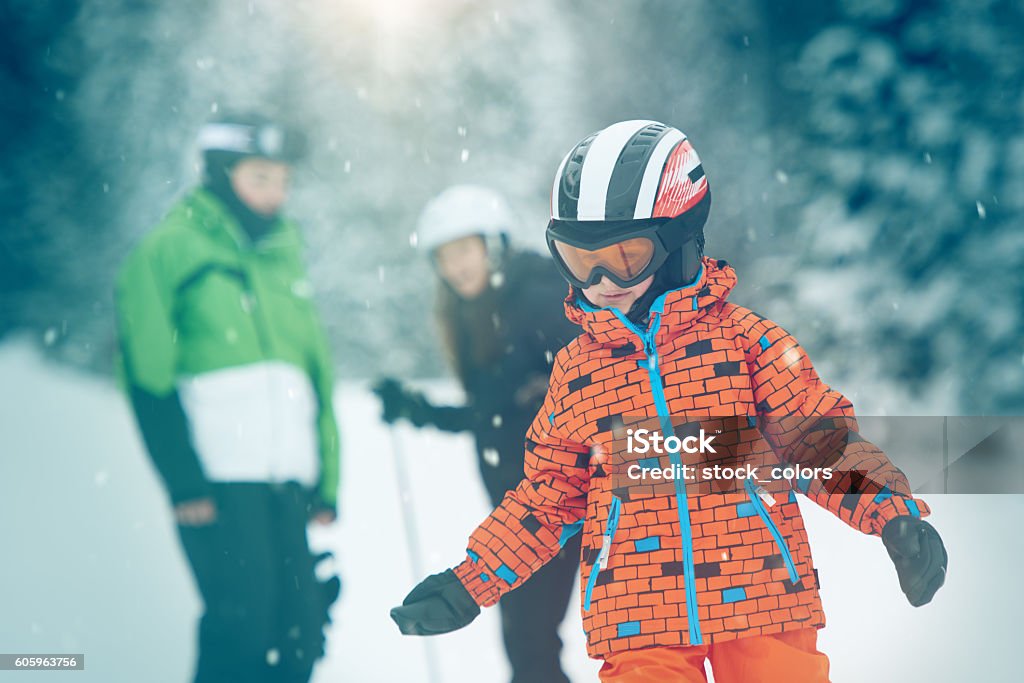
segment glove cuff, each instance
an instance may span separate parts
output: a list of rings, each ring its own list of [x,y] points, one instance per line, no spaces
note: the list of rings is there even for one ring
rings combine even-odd
[[[492,606],[498,602],[500,597],[500,592],[496,584],[495,578],[481,563],[475,562],[470,558],[468,558],[452,570],[456,576],[477,604],[482,607]]]
[[[865,532],[877,536],[881,536],[882,530],[889,521],[901,516],[908,516],[922,518],[930,515],[930,507],[922,500],[907,496],[891,495],[880,500],[876,500],[864,518]]]

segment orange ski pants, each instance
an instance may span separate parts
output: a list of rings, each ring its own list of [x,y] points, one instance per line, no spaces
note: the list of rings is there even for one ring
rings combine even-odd
[[[716,683],[828,683],[829,662],[827,656],[816,649],[817,629],[810,628],[769,635],[740,638],[713,645],[686,647],[657,647],[613,654],[606,659],[599,673],[602,683],[642,683],[668,681],[675,683],[706,683],[704,660],[709,658]]]

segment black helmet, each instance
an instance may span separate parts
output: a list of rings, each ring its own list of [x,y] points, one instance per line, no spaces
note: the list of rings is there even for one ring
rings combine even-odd
[[[259,157],[290,164],[300,161],[306,154],[306,140],[302,134],[264,116],[256,114],[223,115],[203,125],[198,134],[198,145],[208,165],[211,161],[232,163],[247,157]]]

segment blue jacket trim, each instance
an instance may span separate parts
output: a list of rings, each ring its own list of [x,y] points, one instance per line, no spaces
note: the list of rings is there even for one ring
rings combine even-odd
[[[566,524],[562,526],[559,542],[559,546],[562,547],[573,537],[580,532],[585,522],[582,519],[572,524]]]

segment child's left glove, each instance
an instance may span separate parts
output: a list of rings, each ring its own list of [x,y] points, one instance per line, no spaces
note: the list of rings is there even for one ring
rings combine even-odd
[[[938,532],[927,522],[915,517],[904,515],[890,520],[882,530],[881,538],[891,559],[895,564],[901,588],[912,606],[918,607],[928,603],[944,582],[948,561],[948,556]]]
[[[437,635],[460,629],[474,620],[481,612],[480,608],[453,571],[450,569],[442,573],[429,576],[414,588],[405,598],[402,605],[391,610],[390,615],[404,635]]]

